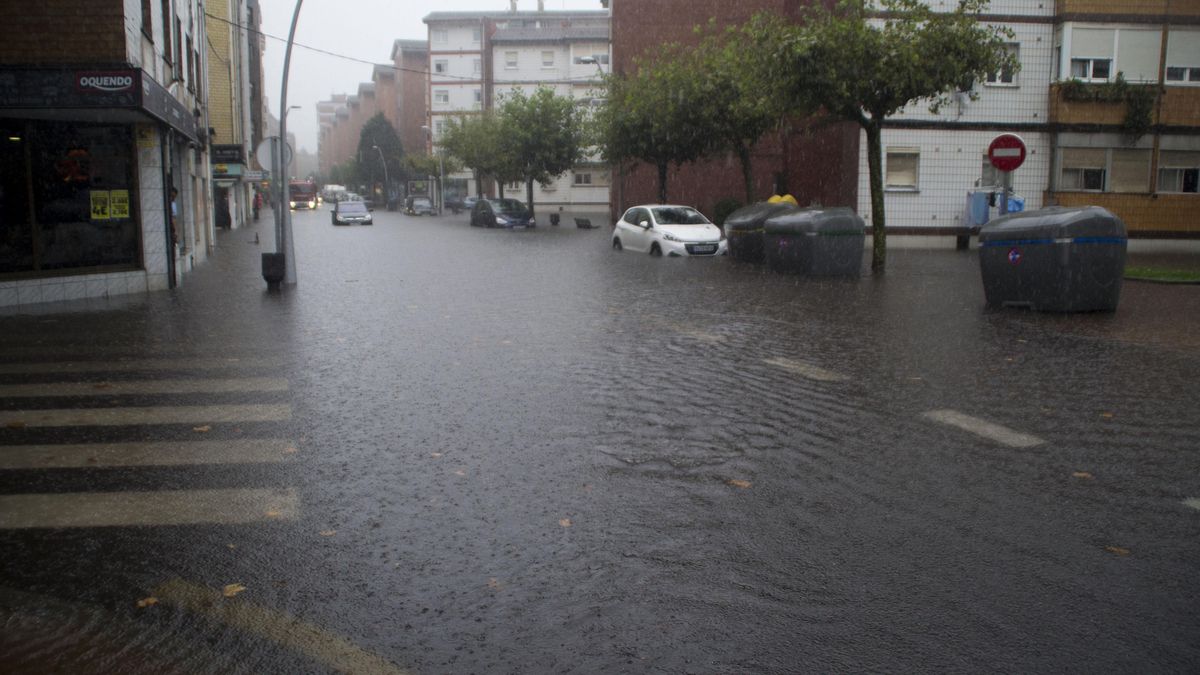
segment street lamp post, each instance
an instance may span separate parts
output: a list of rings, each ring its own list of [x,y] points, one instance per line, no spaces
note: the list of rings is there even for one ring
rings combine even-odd
[[[383,166],[384,178],[384,187],[383,191],[384,201],[384,208],[388,210],[390,203],[390,182],[385,158],[381,150],[377,144],[372,146],[378,153]]]
[[[282,244],[280,252],[284,254],[285,272],[283,281],[287,284],[295,284],[297,280],[294,247],[289,199],[289,186],[287,180],[281,180],[280,209],[282,216]],[[289,108],[287,101],[288,78],[290,66],[290,60],[298,18],[303,0],[297,0],[286,46],[281,85],[280,116],[280,158],[283,159],[283,148],[287,138],[286,127],[286,119]],[[279,165],[284,166],[282,160]]]
[[[437,201],[438,215],[442,215],[444,204],[444,170],[443,155],[439,146],[437,154],[439,162],[438,188]],[[433,143],[432,130],[428,125],[420,127],[425,131],[430,141],[431,151],[433,148]]]

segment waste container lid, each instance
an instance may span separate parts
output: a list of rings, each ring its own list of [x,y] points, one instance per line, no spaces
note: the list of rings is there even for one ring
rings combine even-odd
[[[1057,206],[1011,214],[995,219],[980,228],[979,242],[1024,240],[1029,241],[1084,238],[1113,238],[1114,244],[1127,238],[1127,228],[1119,218],[1106,209],[1096,206],[1072,207]]]
[[[768,219],[764,225],[764,231],[769,234],[808,234],[831,235],[851,235],[864,236],[865,228],[864,221],[849,207],[810,207],[776,215]]]
[[[741,232],[761,229],[767,219],[778,214],[796,211],[799,207],[785,202],[759,202],[741,208],[728,215],[724,222],[725,232],[736,231]]]

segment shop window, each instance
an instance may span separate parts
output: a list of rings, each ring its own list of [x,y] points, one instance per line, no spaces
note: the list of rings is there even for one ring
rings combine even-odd
[[[132,136],[129,127],[77,123],[29,122],[19,127],[6,127],[0,151],[0,275],[56,270],[106,268],[112,266],[134,267],[138,261],[140,229],[137,223]]]
[[[885,188],[895,190],[905,190],[914,191],[918,189],[919,160],[919,150],[912,148],[888,148],[886,155],[885,178]]]
[[[1059,189],[1065,191],[1077,191],[1081,190],[1096,191],[1103,191],[1105,187],[1107,157],[1104,149],[1075,148],[1063,148],[1061,155],[1061,172],[1059,184]]]
[[[1194,194],[1198,192],[1198,179],[1200,179],[1200,152],[1172,151],[1165,150],[1160,152],[1160,157],[1158,175],[1158,192],[1190,193]]]

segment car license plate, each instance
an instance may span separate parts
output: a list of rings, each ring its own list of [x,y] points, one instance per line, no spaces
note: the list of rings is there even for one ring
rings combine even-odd
[[[714,245],[697,245],[692,248],[695,253],[711,253],[715,252],[717,247]]]

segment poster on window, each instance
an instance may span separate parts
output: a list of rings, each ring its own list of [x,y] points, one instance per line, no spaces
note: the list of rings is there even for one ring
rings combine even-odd
[[[110,198],[109,191],[105,190],[94,190],[90,192],[91,216],[91,220],[110,220]]]
[[[109,214],[112,219],[127,219],[130,217],[129,204],[129,190],[113,190],[109,192]]]

